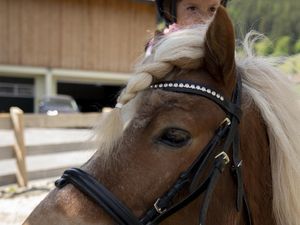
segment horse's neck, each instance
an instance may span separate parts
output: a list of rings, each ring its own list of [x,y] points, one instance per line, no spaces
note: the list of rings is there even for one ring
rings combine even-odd
[[[267,131],[266,127],[258,109],[253,105],[245,109],[240,128],[241,134],[241,157],[243,161],[243,174],[245,191],[248,199],[254,222],[253,224],[260,224],[267,225],[275,224],[272,211],[272,179],[269,144]]]

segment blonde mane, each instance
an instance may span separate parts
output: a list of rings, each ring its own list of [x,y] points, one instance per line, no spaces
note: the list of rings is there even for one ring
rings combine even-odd
[[[300,104],[299,97],[292,91],[292,85],[287,79],[275,66],[277,64],[276,59],[269,58],[257,57],[253,54],[253,44],[259,36],[254,32],[249,32],[243,44],[245,55],[243,58],[237,58],[237,65],[242,74],[243,87],[244,93],[250,97],[259,109],[267,127],[269,136],[273,187],[273,203],[274,213],[278,225],[299,225],[300,205],[300,111]]]
[[[255,56],[252,51],[252,43],[256,36],[249,32],[244,43],[244,50],[245,56],[236,58],[238,69],[241,73],[243,82],[243,92],[259,109],[267,127],[269,137],[273,185],[273,200],[274,212],[278,225],[299,225],[300,203],[300,104],[296,94],[291,91],[291,85],[284,76],[275,68],[276,60],[259,57]],[[139,95],[142,91],[149,87],[153,81],[164,78],[172,71],[174,67],[195,69],[200,66],[201,59],[204,56],[203,47],[207,26],[196,27],[179,31],[170,34],[160,40],[155,44],[153,54],[149,57],[144,58],[136,67],[135,74],[121,94],[118,100],[117,108],[112,111],[99,125],[95,132],[97,136],[101,150],[99,154],[107,155],[109,152],[121,138],[126,125],[132,118],[138,105]]]

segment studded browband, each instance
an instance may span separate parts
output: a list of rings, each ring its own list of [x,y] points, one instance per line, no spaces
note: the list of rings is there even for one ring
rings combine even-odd
[[[196,84],[195,82],[191,81],[175,80],[177,81],[167,81],[154,84],[149,87],[152,89],[159,89],[172,92],[184,93],[188,94],[199,95],[207,98],[211,100],[220,106],[223,110],[227,112],[227,114],[230,114],[234,116],[239,120],[239,119],[241,115],[241,111],[240,107],[225,98],[224,95],[205,84],[199,85],[201,84]]]

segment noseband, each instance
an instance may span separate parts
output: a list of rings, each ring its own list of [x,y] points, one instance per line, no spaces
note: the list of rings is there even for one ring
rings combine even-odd
[[[204,97],[214,102],[223,109],[227,116],[217,129],[213,137],[204,148],[188,169],[181,174],[173,186],[162,196],[155,201],[153,207],[148,210],[142,218],[138,219],[127,206],[126,206],[119,200],[97,180],[87,173],[80,169],[76,168],[66,170],[60,179],[55,182],[56,187],[61,188],[70,183],[90,198],[106,211],[119,225],[154,225],[159,224],[167,218],[186,206],[202,194],[204,196],[203,201],[199,215],[199,225],[205,225],[207,212],[213,192],[216,186],[217,182],[225,167],[230,162],[229,151],[232,150],[232,172],[236,181],[237,192],[236,205],[238,211],[245,210],[246,220],[248,225],[252,225],[250,210],[246,198],[244,190],[241,170],[242,162],[239,157],[239,150],[240,144],[238,127],[241,114],[241,89],[242,85],[239,76],[231,101],[229,101],[217,91],[204,85],[199,84],[189,81],[171,81],[154,84],[150,88],[154,90],[159,89],[165,91],[196,95]],[[182,199],[174,204],[173,201],[178,194],[187,187],[190,192]],[[211,159],[213,163],[204,181],[198,183],[198,178],[208,171],[206,169]],[[221,149],[218,153],[216,147],[222,144]]]

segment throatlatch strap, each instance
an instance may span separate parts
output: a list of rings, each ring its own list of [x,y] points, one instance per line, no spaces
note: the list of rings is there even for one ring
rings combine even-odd
[[[242,173],[242,160],[240,160],[239,151],[240,153],[240,134],[239,129],[237,129],[234,138],[232,148],[232,152],[233,166],[232,168],[234,176],[236,180],[237,188],[237,198],[236,202],[237,210],[240,211],[244,209],[246,213],[246,220],[248,225],[252,225],[252,217],[247,198],[246,194],[244,190],[244,185]],[[241,77],[239,74],[237,77],[237,82],[236,89],[235,93],[240,93],[238,94],[234,94],[233,99],[233,100],[236,104],[240,106],[241,105],[242,95],[241,96],[242,90],[242,84]],[[238,123],[238,121],[235,121],[235,118],[233,118],[233,123]]]
[[[242,162],[240,159],[239,154],[239,150],[238,146],[240,146],[240,143],[239,132],[238,132],[235,137],[234,141],[233,150],[233,159],[232,172],[234,177],[236,181],[237,189],[237,195],[236,206],[238,211],[241,212],[243,209],[246,213],[246,220],[248,225],[252,225],[252,220],[251,213],[246,195],[244,189],[244,185],[241,168],[242,168]]]

